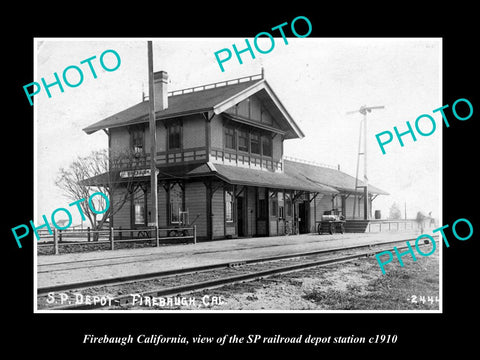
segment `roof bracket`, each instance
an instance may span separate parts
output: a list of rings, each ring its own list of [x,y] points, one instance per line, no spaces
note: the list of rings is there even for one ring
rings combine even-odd
[[[215,115],[216,114],[212,111],[207,111],[209,112],[202,112],[202,114],[204,118],[207,122],[211,122],[211,121]],[[211,115],[211,116],[208,115],[212,114]]]
[[[235,198],[239,197],[245,190],[246,188],[245,184],[239,191],[235,193]]]
[[[309,201],[311,204],[312,200],[313,200],[318,196],[319,192],[316,192],[311,194],[315,194]]]
[[[295,193],[292,199],[293,202],[299,199],[305,192],[306,191],[295,191]]]

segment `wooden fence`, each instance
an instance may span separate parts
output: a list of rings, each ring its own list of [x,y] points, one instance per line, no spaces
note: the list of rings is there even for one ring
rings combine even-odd
[[[38,231],[40,239],[37,243],[37,252],[45,253],[45,249],[54,249],[49,253],[60,254],[60,248],[68,247],[73,248],[83,248],[79,251],[87,251],[96,249],[107,250],[114,250],[117,248],[126,248],[125,244],[134,243],[152,246],[152,242],[157,247],[166,242],[173,243],[184,241],[193,240],[194,245],[197,241],[196,226],[194,225],[189,227],[173,227],[169,228],[149,227],[138,229],[131,229],[113,228],[97,230],[85,229],[74,229],[60,230],[53,228],[51,233],[47,230]]]

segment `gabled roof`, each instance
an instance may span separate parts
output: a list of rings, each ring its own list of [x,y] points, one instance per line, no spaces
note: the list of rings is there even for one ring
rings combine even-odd
[[[284,172],[290,175],[309,180],[315,183],[327,185],[336,189],[341,192],[352,193],[363,193],[363,189],[357,189],[355,192],[355,177],[349,175],[341,171],[335,169],[288,160],[284,159]],[[389,193],[370,184],[368,187],[369,193],[381,195],[389,195]],[[357,184],[362,187],[364,184],[360,179]]]
[[[239,81],[233,84],[228,84],[198,91],[183,92],[179,94],[175,92],[168,96],[168,108],[162,111],[156,111],[156,120],[160,120],[175,117],[210,111],[216,114],[219,114],[250,96],[258,93],[267,104],[268,109],[279,123],[283,123],[286,134],[286,138],[293,138],[304,137],[303,133],[284,107],[264,78],[247,81]],[[87,134],[91,134],[99,130],[148,122],[149,106],[149,101],[146,100],[95,123],[83,129]],[[161,95],[157,93],[156,97]]]

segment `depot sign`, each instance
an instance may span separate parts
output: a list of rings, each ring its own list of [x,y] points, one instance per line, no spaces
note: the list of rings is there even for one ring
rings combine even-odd
[[[142,177],[146,177],[151,175],[151,169],[136,169],[138,170],[121,171],[120,173],[120,177],[123,178]],[[156,175],[160,174],[159,173],[159,171],[157,168],[155,171]]]

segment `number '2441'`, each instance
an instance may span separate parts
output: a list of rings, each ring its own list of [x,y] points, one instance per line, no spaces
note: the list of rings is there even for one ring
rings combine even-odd
[[[420,303],[424,304],[428,302],[431,304],[435,303],[434,302],[438,303],[439,301],[439,300],[438,296],[435,296],[435,298],[432,296],[425,296],[421,295],[419,296],[415,295],[411,295],[407,300],[413,303]]]

